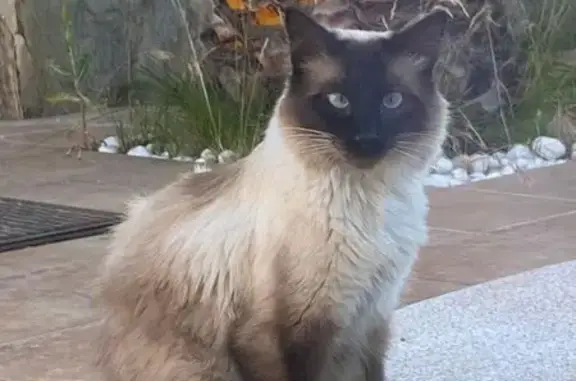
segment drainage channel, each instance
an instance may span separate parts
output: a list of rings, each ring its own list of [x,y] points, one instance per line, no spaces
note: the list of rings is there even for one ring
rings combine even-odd
[[[73,207],[64,205],[12,198],[0,197],[0,252],[16,250],[28,247],[41,245],[97,235],[106,233],[110,228],[122,221],[123,214],[84,208]]]

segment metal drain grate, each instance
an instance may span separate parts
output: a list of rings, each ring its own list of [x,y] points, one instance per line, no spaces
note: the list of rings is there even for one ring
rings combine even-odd
[[[104,233],[112,226],[120,222],[123,218],[123,214],[33,201],[0,197],[0,252],[2,252],[78,238],[96,235]]]

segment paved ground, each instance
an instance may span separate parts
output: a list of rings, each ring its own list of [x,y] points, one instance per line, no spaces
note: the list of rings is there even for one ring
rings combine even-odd
[[[576,259],[576,237],[573,233],[576,223],[576,162],[566,165],[531,171],[530,187],[513,176],[449,190],[430,190],[432,235],[430,245],[423,251],[404,296],[403,304],[409,304],[495,279],[548,265]],[[105,251],[107,237],[100,236],[0,254],[0,381],[35,381],[100,380],[90,365],[92,356],[90,344],[94,333],[95,317],[90,303],[89,288],[92,277]],[[125,200],[136,192],[145,192],[160,187],[188,168],[186,164],[102,154],[87,153],[82,161],[63,156],[68,143],[64,129],[56,128],[68,120],[54,120],[41,126],[29,123],[0,124],[0,193],[4,195],[119,211]],[[102,123],[91,130],[97,136],[106,135],[111,126]]]
[[[388,365],[390,380],[436,381],[576,381],[576,341],[574,335],[576,331],[576,289],[574,281],[576,277],[576,260],[532,270],[467,288],[462,290],[412,304],[397,311],[395,319],[395,341]]]

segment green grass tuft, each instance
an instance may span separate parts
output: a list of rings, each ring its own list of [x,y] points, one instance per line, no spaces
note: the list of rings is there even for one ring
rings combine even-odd
[[[267,95],[266,89],[259,83],[257,78],[240,78],[238,100],[234,99],[223,87],[205,78],[201,81],[192,69],[181,72],[176,72],[165,67],[161,61],[151,60],[148,64],[138,69],[133,86],[133,95],[137,104],[134,114],[134,130],[131,135],[142,144],[151,144],[159,150],[167,150],[172,156],[180,154],[197,155],[206,147],[216,150],[231,149],[242,155],[249,153],[261,139],[266,120],[273,105]]]
[[[554,135],[554,131],[549,131],[545,128],[557,114],[576,105],[576,62],[565,62],[564,58],[568,52],[576,52],[576,3],[572,0],[543,0],[532,4],[528,7],[531,24],[528,29],[523,48],[527,61],[525,70],[522,80],[522,90],[513,110],[512,129],[512,136],[515,141],[522,141],[541,134],[549,134]]]

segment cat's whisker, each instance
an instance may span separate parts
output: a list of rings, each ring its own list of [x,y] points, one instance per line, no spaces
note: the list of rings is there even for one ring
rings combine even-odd
[[[404,136],[399,136],[401,137],[396,138],[396,142],[399,143],[418,144],[424,144],[434,146],[436,145],[432,142],[425,139],[418,138],[416,139],[415,140],[413,136],[408,137]]]
[[[422,152],[416,149],[409,147],[397,147],[400,151],[412,154],[413,155],[418,158],[420,158],[421,158]],[[418,159],[420,160],[422,159]]]
[[[298,144],[311,144],[330,145],[334,145],[334,141],[331,139],[320,137],[298,136],[291,136],[291,140]]]
[[[419,144],[423,144],[432,146],[436,146],[437,143],[433,140],[432,141],[418,138],[419,139],[412,139],[410,138],[414,136],[409,136],[403,135],[396,138],[397,143]],[[431,138],[434,135],[430,135]]]
[[[296,139],[304,141],[324,142],[326,142],[331,143],[332,141],[333,140],[325,137],[320,137],[301,135],[290,135],[290,137]]]
[[[300,145],[319,145],[334,146],[333,141],[323,138],[314,138],[305,137],[301,138],[297,138],[293,140],[295,144]]]
[[[308,153],[320,153],[324,152],[335,151],[335,149],[332,145],[320,144],[322,145],[316,144],[299,144],[295,146],[302,152],[302,151],[306,151]]]
[[[398,141],[397,140],[396,145],[400,147],[424,147],[432,149],[436,149],[436,145],[430,143],[422,142],[402,141]]]
[[[299,149],[316,150],[326,150],[333,149],[333,147],[326,145],[318,145],[306,144],[302,144],[300,145],[296,145]]]
[[[431,132],[417,132],[419,133],[413,132],[408,132],[406,133],[402,133],[398,135],[399,140],[400,139],[405,138],[436,138],[438,134]]]
[[[301,146],[297,148],[299,148],[300,152],[312,153],[316,153],[318,154],[328,152],[332,152],[336,151],[333,147],[321,146]]]
[[[434,135],[434,133],[427,131],[409,131],[407,132],[403,132],[399,135],[408,135],[406,136],[413,135]]]
[[[394,152],[396,152],[404,156],[409,159],[411,159],[416,161],[420,161],[422,160],[413,154],[405,151],[396,147],[391,150]]]
[[[335,138],[335,135],[331,133],[324,131],[307,128],[297,127],[284,127],[282,128],[292,134],[292,131],[297,131],[303,134],[310,135],[322,136],[328,138]]]
[[[311,139],[305,138],[307,139],[299,139],[295,140],[295,146],[300,147],[321,147],[332,150],[336,149],[337,146],[331,141],[324,139]]]
[[[309,131],[303,131],[298,130],[294,131],[287,131],[286,135],[292,137],[296,136],[303,137],[312,138],[316,138],[333,139],[334,137],[333,135],[324,133],[320,134],[313,133]]]

